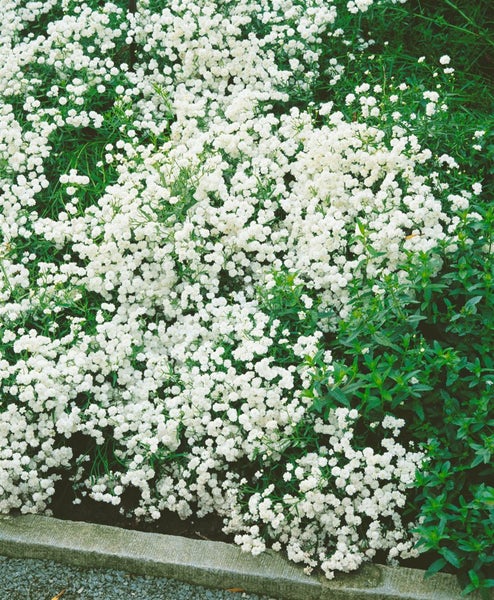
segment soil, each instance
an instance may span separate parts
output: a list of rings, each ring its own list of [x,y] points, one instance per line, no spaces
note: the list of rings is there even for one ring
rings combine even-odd
[[[234,535],[226,535],[221,531],[222,519],[216,515],[208,515],[202,518],[189,518],[183,521],[176,513],[169,511],[164,511],[158,520],[150,521],[140,520],[134,517],[127,518],[121,514],[118,506],[96,501],[88,497],[83,498],[80,504],[73,504],[75,495],[69,482],[58,481],[54,498],[50,507],[54,518],[76,521],[80,521],[114,526],[133,530],[179,536],[195,539],[201,539],[233,543]],[[127,490],[122,497],[122,506],[133,506],[133,490]]]

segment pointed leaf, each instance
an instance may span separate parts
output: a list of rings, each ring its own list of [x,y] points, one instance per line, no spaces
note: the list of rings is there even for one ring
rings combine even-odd
[[[471,569],[468,573],[470,580],[475,587],[478,587],[480,582],[479,576],[475,570]]]
[[[426,579],[439,571],[445,566],[446,566],[447,562],[444,558],[439,558],[441,559],[438,559],[430,565],[425,574]]]
[[[456,554],[450,549],[445,547],[446,548],[441,548],[439,551],[442,556],[451,564],[455,567],[460,569],[461,565],[461,562]]]

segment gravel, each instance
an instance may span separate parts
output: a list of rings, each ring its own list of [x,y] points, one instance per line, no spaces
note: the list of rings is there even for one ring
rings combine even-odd
[[[134,575],[120,570],[88,569],[77,568],[45,560],[29,559],[14,559],[0,556],[0,587],[1,597],[10,600],[80,600],[125,600],[129,599],[152,600],[272,600],[267,597],[247,593],[235,588],[231,590],[211,590],[203,587],[188,585],[172,579]]]

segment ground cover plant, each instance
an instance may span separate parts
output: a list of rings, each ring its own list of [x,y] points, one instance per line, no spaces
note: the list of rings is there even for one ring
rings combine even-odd
[[[493,289],[492,120],[492,10],[488,3],[342,0],[137,1],[7,0],[3,5],[0,72],[0,511],[47,512],[52,504],[58,480],[69,478],[77,496],[121,507],[123,514],[150,521],[171,510],[183,518],[214,515],[242,548],[256,554],[270,547],[330,577],[376,558],[397,562],[431,549],[435,556],[429,574],[447,567],[458,572],[466,592],[493,587],[494,539]]]

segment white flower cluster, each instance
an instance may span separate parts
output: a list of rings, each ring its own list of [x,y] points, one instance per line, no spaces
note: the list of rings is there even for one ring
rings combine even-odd
[[[383,423],[393,434],[383,434],[381,449],[352,447],[354,414],[339,408],[324,422],[312,414],[306,390],[311,381],[306,359],[322,350],[322,330],[294,330],[264,307],[260,290],[276,296],[275,273],[296,273],[305,292],[296,316],[302,324],[315,304],[346,316],[349,282],[395,271],[408,250],[432,252],[440,240],[454,238],[454,222],[441,183],[422,174],[431,155],[400,125],[386,130],[365,119],[379,116],[378,101],[362,85],[348,102],[359,101],[363,117],[351,122],[332,104],[295,109],[293,101],[320,76],[322,37],[341,36],[336,5],[326,0],[241,0],[229,3],[206,0],[173,0],[158,12],[145,0],[131,16],[115,0],[93,9],[85,1],[4,2],[0,52],[0,351],[0,513],[16,508],[26,512],[45,510],[63,469],[72,469],[74,485],[97,500],[119,504],[125,488],[139,489],[138,517],[157,518],[167,508],[183,517],[218,512],[243,546],[256,553],[272,543],[285,547],[292,559],[326,570],[351,570],[383,548],[393,556],[408,556],[412,544],[399,513],[421,457],[394,440],[404,423]],[[275,481],[245,501],[245,489],[264,479],[277,465],[281,481],[293,490],[279,499]],[[317,451],[298,441],[304,427],[322,437]],[[76,432],[92,442],[75,456],[71,442]],[[348,9],[366,10],[370,2],[354,2]],[[91,169],[86,166],[91,149],[98,153]],[[254,464],[262,465],[263,473],[246,475]],[[455,197],[458,205],[469,201],[460,194]],[[341,75],[335,62],[327,66]],[[129,51],[135,45],[135,65]]]
[[[260,492],[252,494],[248,500],[248,512],[240,512],[234,507],[226,529],[245,531],[234,538],[245,549],[257,554],[267,547],[262,539],[276,539],[272,547],[285,546],[290,560],[305,563],[308,573],[318,564],[330,579],[336,571],[350,571],[358,568],[362,562],[375,556],[377,550],[389,550],[390,557],[414,555],[413,544],[406,536],[404,524],[399,514],[406,501],[406,489],[414,479],[416,468],[422,458],[421,453],[411,454],[391,438],[383,438],[381,454],[368,447],[358,451],[352,446],[353,423],[358,416],[357,411],[340,408],[333,412],[327,422],[316,420],[314,426],[321,442],[317,452],[308,452],[305,456],[281,463],[280,470],[284,490],[288,485],[292,493],[283,493],[273,482]]]
[[[347,4],[347,8],[350,13],[355,14],[366,12],[373,6],[377,5],[378,6],[384,3],[380,0],[350,0]],[[404,4],[407,0],[389,0],[390,3],[395,4],[399,3]]]

